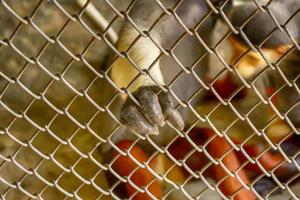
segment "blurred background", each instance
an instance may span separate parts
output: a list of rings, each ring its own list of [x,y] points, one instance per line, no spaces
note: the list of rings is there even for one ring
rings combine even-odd
[[[115,38],[110,35],[103,36],[103,32],[109,32],[113,30],[118,34],[124,21],[109,4],[119,11],[123,11],[133,2],[129,0],[111,0],[91,1],[95,7],[105,18],[109,25],[103,30],[75,0],[53,0],[49,1],[39,0],[24,1],[12,0],[1,0],[0,5],[0,198],[7,199],[84,199],[117,199],[113,196],[115,185],[109,186],[106,176],[109,167],[107,161],[106,148],[113,146],[114,137],[125,128],[118,123],[118,114],[121,104],[121,97],[104,70],[114,53]],[[198,199],[222,199],[218,193],[210,189],[200,178],[188,186],[187,190],[192,194],[202,193]],[[187,199],[182,191],[172,188],[169,183],[169,194],[165,199]],[[288,191],[271,196],[270,199],[283,199],[292,198]],[[209,62],[217,68],[223,64],[212,56]],[[226,42],[220,53],[228,51]],[[300,193],[300,188],[296,187],[292,191]],[[215,31],[220,34],[224,32]]]

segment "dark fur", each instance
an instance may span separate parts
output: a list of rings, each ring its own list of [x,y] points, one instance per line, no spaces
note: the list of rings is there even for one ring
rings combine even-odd
[[[287,44],[292,42],[285,32],[281,32],[272,19],[268,12],[261,12],[252,1],[246,4],[234,8],[231,14],[231,21],[233,25],[239,28],[243,26],[242,30],[253,45],[261,45],[267,36],[272,33],[271,37],[267,40],[263,47],[272,48],[277,46]],[[286,25],[288,31],[292,34],[295,39],[299,41],[299,30],[298,30],[300,19],[299,14],[295,15],[290,22],[286,24],[288,20],[300,7],[300,1],[293,1],[273,0],[268,6],[270,10],[280,25]],[[256,11],[257,12],[251,19],[248,23],[245,24],[249,17],[253,15]],[[240,41],[245,42],[243,38],[239,34],[237,37]]]
[[[172,52],[186,69],[194,71],[197,76],[196,79],[195,74],[183,72],[179,64],[170,56],[163,56],[160,60],[160,66],[162,74],[166,84],[181,101],[189,101],[190,99],[202,86],[197,79],[198,78],[205,82],[205,80],[208,68],[208,54],[196,65],[192,68],[193,64],[198,58],[207,53],[205,49],[197,39],[196,35],[189,35],[175,17],[164,14],[162,17],[163,11],[153,0],[141,0],[133,7],[130,16],[137,26],[147,30],[159,19],[155,26],[150,30],[150,34],[156,41],[161,43],[163,49],[168,50],[172,49],[172,48],[181,35],[185,34],[183,38]],[[209,46],[214,26],[218,18],[220,19],[220,15],[215,15],[209,6],[206,1],[190,0],[183,0],[175,11],[180,19],[188,29],[193,30],[200,21],[204,20],[196,31],[207,46]],[[191,115],[193,115],[189,108],[180,108],[179,110],[184,120],[184,121],[192,123],[190,119]],[[174,5],[179,1],[176,0],[165,0],[161,3],[168,9],[173,10]],[[214,5],[218,6],[225,2],[224,0],[216,0],[211,1]],[[192,101],[194,105],[199,102],[199,96]],[[130,24],[125,24],[125,26],[130,27]],[[179,105],[175,100],[174,105]],[[206,18],[207,14],[210,16]]]

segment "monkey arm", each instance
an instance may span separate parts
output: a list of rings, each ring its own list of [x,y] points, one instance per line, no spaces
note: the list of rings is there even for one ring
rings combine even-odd
[[[170,94],[162,92],[160,86],[172,80],[176,79],[176,83],[168,89],[172,90],[178,98],[182,99],[190,94],[190,98],[200,86],[198,81],[191,73],[188,77],[188,69],[205,49],[199,42],[190,30],[194,29],[201,20],[206,20],[195,30],[200,37],[205,39],[207,43],[215,21],[212,16],[207,18],[210,12],[210,8],[205,1],[187,0],[183,1],[180,5],[176,5],[176,1],[163,1],[165,8],[171,8],[174,12],[166,13],[153,1],[141,1],[131,9],[130,19],[125,25],[119,39],[118,46],[118,50],[123,52],[124,57],[118,57],[113,64],[111,70],[111,75],[112,79],[119,88],[126,87],[131,94],[127,99],[121,113],[121,122],[135,132],[142,135],[158,133],[158,126],[162,126],[165,120],[169,121],[171,125],[178,130],[184,129],[184,123],[179,113],[174,107],[173,99]],[[175,55],[179,52],[174,50],[177,46],[183,47],[188,47],[187,51],[182,51],[183,55]],[[190,32],[190,36],[180,39],[186,32]],[[186,43],[194,38],[192,45]],[[204,70],[207,66],[201,66],[200,68]],[[162,56],[169,58],[161,60]],[[171,51],[164,51],[169,48]],[[167,59],[170,63],[165,63]],[[200,76],[204,74],[199,72]],[[184,73],[180,73],[183,69]]]
[[[121,113],[121,121],[131,129],[141,134],[157,134],[157,125],[163,125],[166,117],[174,126],[181,130],[183,129],[184,124],[177,110],[174,109],[171,97],[166,94],[157,95],[158,89],[155,85],[155,83],[164,84],[164,83],[158,59],[161,52],[154,42],[148,37],[139,37],[138,31],[133,28],[125,26],[119,40],[118,47],[119,50],[128,52],[128,57],[122,58],[118,58],[114,64],[111,73],[112,78],[119,88],[125,87],[128,88],[129,92],[134,92],[133,94],[137,101],[139,102],[140,106],[135,104],[130,98],[127,99]],[[142,70],[149,72],[149,74],[142,74]]]
[[[145,86],[154,85],[156,81],[161,84],[164,84],[163,78],[160,70],[159,63],[158,59],[161,52],[157,46],[153,43],[149,37],[140,36],[138,31],[129,25],[125,25],[120,36],[118,44],[118,50],[121,52],[127,52],[127,56],[123,58],[119,56],[112,66],[111,76],[116,85],[120,88],[124,87],[128,88],[131,92],[136,90],[140,86]],[[142,74],[143,70],[149,72],[150,76],[146,74]],[[136,75],[139,78],[135,79]],[[134,80],[133,84],[131,82]],[[152,78],[155,80],[154,82]]]
[[[133,5],[128,15],[128,21],[126,21],[120,34],[119,35],[119,39],[117,45],[118,52],[123,52],[124,57],[119,57],[113,62],[110,73],[112,79],[119,88],[126,87],[130,92],[134,92],[141,86],[157,85],[154,83],[164,84],[163,76],[160,70],[160,65],[159,58],[161,53],[162,43],[170,36],[170,32],[172,29],[176,32],[178,28],[176,28],[176,21],[171,17],[166,15],[162,10],[154,1],[145,0],[139,1]],[[165,6],[171,6],[175,3],[173,0],[166,2]],[[143,71],[149,72],[149,74],[143,73]]]
[[[183,121],[178,111],[174,108],[173,101],[170,95],[161,91],[157,85],[164,85],[164,79],[161,71],[160,60],[161,50],[163,41],[170,37],[170,32],[178,30],[178,24],[173,17],[162,15],[163,11],[155,6],[158,6],[151,1],[139,2],[132,10],[132,16],[130,16],[136,27],[128,22],[124,25],[123,29],[120,35],[117,47],[119,51],[124,53],[124,57],[118,57],[114,62],[111,69],[111,77],[115,84],[120,88],[126,88],[133,96],[127,98],[121,112],[121,122],[135,132],[142,135],[149,134],[158,134],[158,126],[162,126],[167,119],[177,129],[182,130],[184,125]],[[155,27],[156,20],[160,20]]]

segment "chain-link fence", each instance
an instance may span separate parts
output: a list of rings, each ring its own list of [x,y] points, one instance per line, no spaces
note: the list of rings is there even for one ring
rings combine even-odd
[[[297,182],[300,174],[299,159],[300,142],[298,127],[300,91],[298,78],[300,25],[299,15],[300,0],[241,1],[231,0],[103,0],[99,1],[43,0],[20,1],[16,0],[0,0],[0,199],[297,199],[300,192]],[[128,112],[134,120],[124,121],[121,113],[129,102],[140,110],[146,109],[137,95],[138,87],[155,85],[155,95],[168,93],[175,108],[172,116],[164,115],[166,123],[158,127],[139,120],[144,126],[138,127],[136,115]],[[138,130],[147,130],[156,127],[156,134],[141,134]],[[184,126],[178,122],[179,114],[183,117]],[[262,31],[269,23],[273,26],[267,31]],[[272,44],[279,38],[280,44]]]

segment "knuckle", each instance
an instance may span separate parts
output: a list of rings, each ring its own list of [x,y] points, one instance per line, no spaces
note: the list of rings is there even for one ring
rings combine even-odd
[[[131,105],[127,105],[125,106],[124,106],[121,112],[121,122],[130,129],[138,133],[143,135],[152,134],[157,134],[157,126],[151,125],[144,117],[136,107],[137,106]]]

